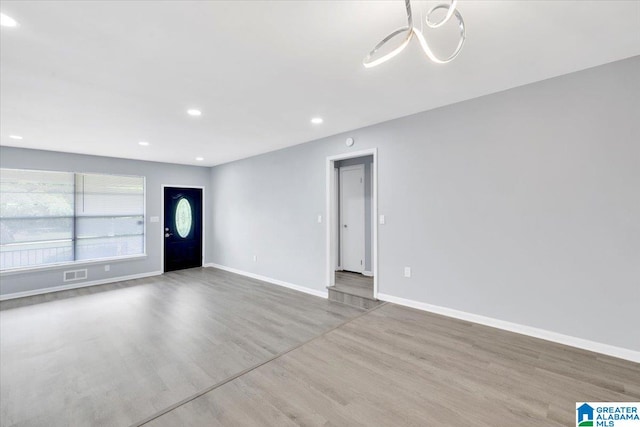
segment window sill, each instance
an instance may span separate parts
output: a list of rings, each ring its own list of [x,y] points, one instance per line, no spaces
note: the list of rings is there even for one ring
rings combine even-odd
[[[73,261],[62,263],[58,263],[42,265],[30,267],[23,267],[4,270],[0,271],[0,277],[9,276],[24,273],[43,271],[52,269],[56,270],[61,269],[73,269],[73,268],[99,264],[127,261],[133,261],[147,258],[147,253],[137,255],[116,257],[95,259],[93,260]]]

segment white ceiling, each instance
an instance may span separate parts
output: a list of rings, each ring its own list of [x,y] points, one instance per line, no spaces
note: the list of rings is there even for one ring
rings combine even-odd
[[[415,41],[399,56],[371,70],[362,67],[363,56],[386,34],[405,23],[404,1],[147,1],[1,1],[0,10],[20,22],[19,28],[1,28],[1,144],[5,145],[188,164],[213,165],[269,151],[640,54],[640,1],[461,1],[458,6],[468,28],[467,41],[459,58],[445,66],[428,62]],[[425,33],[438,49],[454,42],[455,25]],[[414,14],[418,17],[437,2],[414,1]],[[203,117],[187,117],[187,108],[201,108]],[[323,125],[312,125],[309,120],[316,115],[324,118]],[[21,142],[7,138],[12,134],[22,135]],[[137,145],[142,140],[150,142],[148,148]],[[203,156],[206,160],[197,163],[195,156]]]

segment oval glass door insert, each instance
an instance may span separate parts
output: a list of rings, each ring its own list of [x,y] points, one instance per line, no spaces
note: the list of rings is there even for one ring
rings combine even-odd
[[[176,207],[175,214],[175,224],[177,233],[180,237],[185,238],[189,235],[192,227],[192,211],[191,206],[188,200],[184,198],[181,198]]]

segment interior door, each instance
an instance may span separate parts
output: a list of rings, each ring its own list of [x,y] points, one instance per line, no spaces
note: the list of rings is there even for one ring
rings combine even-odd
[[[164,187],[164,272],[202,266],[202,189],[186,188]]]
[[[362,273],[364,269],[365,243],[365,200],[364,177],[364,165],[357,165],[340,168],[340,240],[341,266],[343,270]]]

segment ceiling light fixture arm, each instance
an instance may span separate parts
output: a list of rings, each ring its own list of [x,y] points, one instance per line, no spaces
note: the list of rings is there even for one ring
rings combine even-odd
[[[407,15],[407,26],[396,29],[381,40],[368,54],[363,61],[363,65],[367,68],[370,68],[385,62],[399,54],[408,44],[411,40],[414,34],[413,29],[412,9],[411,8],[410,0],[405,0],[406,11]],[[378,50],[390,40],[403,33],[406,33],[406,36],[402,43],[395,49],[377,59],[373,59]]]
[[[368,54],[363,61],[363,65],[367,68],[371,68],[389,60],[403,51],[414,36],[418,39],[420,45],[426,55],[431,61],[441,64],[448,63],[457,57],[463,47],[466,37],[466,31],[464,21],[460,13],[456,8],[457,4],[457,0],[453,0],[448,4],[443,3],[435,6],[428,11],[426,18],[426,23],[429,28],[439,28],[449,21],[452,16],[456,17],[460,31],[460,36],[458,44],[453,54],[444,59],[438,58],[428,45],[427,41],[422,32],[413,26],[412,10],[410,0],[405,0],[408,26],[395,30],[382,39]],[[388,42],[397,36],[406,33],[406,37],[399,46],[390,52],[376,59],[374,59],[376,53]],[[444,18],[438,22],[433,22],[430,17],[434,12],[441,9],[448,9]]]

